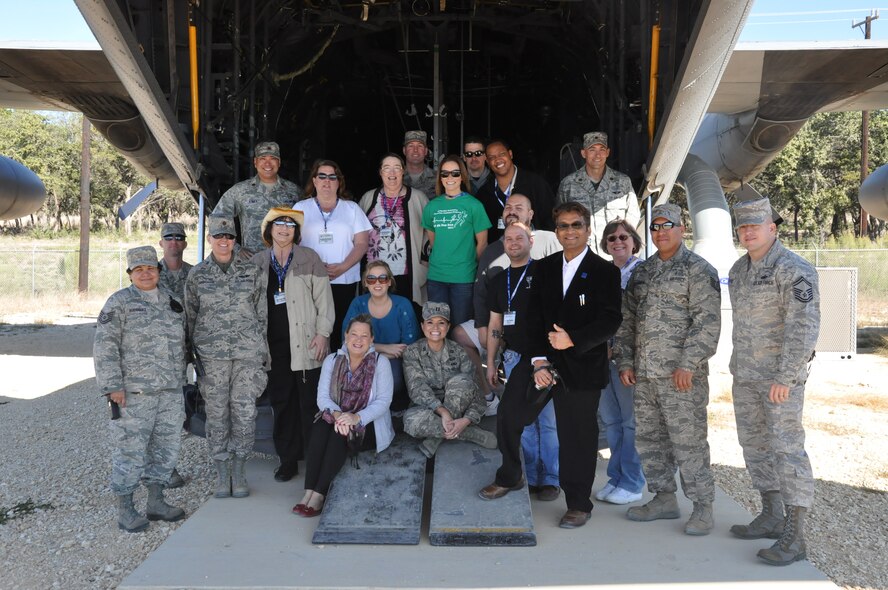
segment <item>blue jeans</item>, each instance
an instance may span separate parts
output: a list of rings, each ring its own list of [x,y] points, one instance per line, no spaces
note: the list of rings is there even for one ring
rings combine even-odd
[[[528,485],[535,486],[542,486],[546,485],[559,486],[559,446],[553,401],[549,400],[534,422],[525,427],[521,439],[522,449],[525,461],[525,468]],[[521,359],[521,354],[511,350],[506,350],[503,355],[504,370],[507,378],[511,375],[512,370]]]
[[[433,302],[444,302],[450,306],[450,326],[458,325],[473,318],[473,291],[474,283],[450,283],[427,280],[427,300]]]
[[[636,426],[634,411],[634,388],[625,386],[621,383],[616,365],[609,362],[610,382],[602,392],[599,407],[599,414],[606,429],[606,435],[611,454],[607,469],[610,484],[633,493],[641,492],[645,482],[638,453],[635,446]]]

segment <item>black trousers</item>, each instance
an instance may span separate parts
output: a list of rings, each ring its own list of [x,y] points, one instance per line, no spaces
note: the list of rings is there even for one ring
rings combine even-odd
[[[315,491],[324,495],[328,493],[330,485],[344,464],[347,457],[347,439],[335,431],[334,426],[323,420],[318,420],[314,425],[306,459],[305,489]],[[372,423],[366,426],[362,450],[372,449],[376,447],[375,431]]]
[[[314,417],[318,411],[317,402],[317,391],[321,368],[303,371],[291,371],[289,358],[272,359],[272,367],[268,374],[268,383],[266,389],[274,414],[274,425],[273,438],[276,450],[282,465],[295,466],[298,459],[302,458],[308,447]]]
[[[497,434],[503,463],[496,473],[495,484],[506,487],[513,487],[520,479],[522,474],[521,457],[521,436],[524,428],[535,420],[546,404],[553,397],[559,443],[559,480],[565,495],[567,508],[588,512],[592,510],[591,493],[597,465],[598,439],[599,432],[597,414],[601,390],[587,390],[571,387],[569,392],[559,386],[537,403],[533,404],[527,401],[526,390],[532,378],[533,366],[523,358],[513,370],[505,388],[497,413]]]
[[[341,348],[343,341],[342,337],[343,323],[344,318],[352,301],[356,297],[358,283],[352,283],[350,284],[332,284],[331,287],[334,303],[335,317],[332,332],[330,338],[330,351],[334,352]]]

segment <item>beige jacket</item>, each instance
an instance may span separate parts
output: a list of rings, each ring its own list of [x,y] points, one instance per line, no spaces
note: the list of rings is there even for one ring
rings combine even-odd
[[[289,328],[291,355],[291,370],[296,371],[315,369],[321,367],[322,361],[313,360],[309,345],[316,333],[329,338],[332,331],[335,316],[332,292],[324,264],[316,253],[311,249],[293,245],[293,258],[288,270],[285,282],[286,304]],[[250,260],[262,269],[266,290],[269,276],[271,249],[269,248],[254,255]],[[267,366],[271,366],[271,360],[269,355]]]

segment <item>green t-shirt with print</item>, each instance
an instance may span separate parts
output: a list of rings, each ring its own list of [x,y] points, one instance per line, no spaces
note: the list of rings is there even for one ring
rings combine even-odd
[[[482,203],[470,194],[462,193],[456,197],[450,198],[442,195],[430,201],[424,210],[422,223],[424,228],[434,233],[434,244],[430,257],[428,279],[448,283],[474,283],[477,264],[475,234],[487,230],[491,225]]]

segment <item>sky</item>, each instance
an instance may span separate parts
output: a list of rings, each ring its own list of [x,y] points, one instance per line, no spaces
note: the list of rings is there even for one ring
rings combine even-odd
[[[870,5],[852,0],[756,0],[739,41],[761,41],[858,40],[863,38],[862,27],[852,28],[852,22],[862,21],[874,10],[879,10],[882,16],[872,24],[872,39],[888,39],[888,6]],[[36,41],[93,42],[93,38],[73,0],[5,0],[0,11],[0,41]]]

